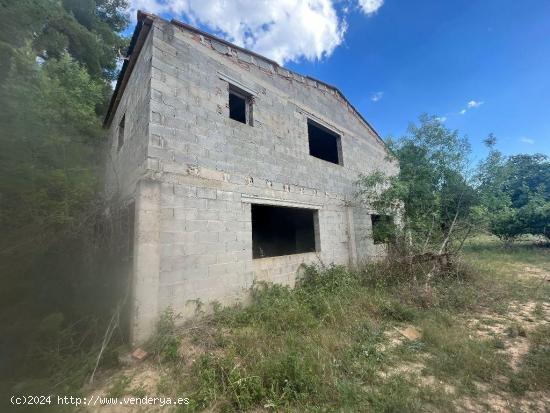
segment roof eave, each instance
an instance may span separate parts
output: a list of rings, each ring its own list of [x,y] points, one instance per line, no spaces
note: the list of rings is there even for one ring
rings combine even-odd
[[[108,128],[110,125],[123,95],[128,81],[144,43],[152,26],[155,16],[151,14],[140,11],[137,12],[137,24],[132,36],[124,62],[118,77],[116,86],[110,101],[106,116],[103,123],[103,127]]]

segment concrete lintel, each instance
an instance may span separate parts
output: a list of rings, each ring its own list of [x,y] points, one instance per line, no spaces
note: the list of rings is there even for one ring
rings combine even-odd
[[[333,124],[323,116],[318,114],[314,114],[312,111],[306,110],[303,106],[299,106],[296,104],[299,110],[304,114],[310,119],[329,130],[341,136],[344,135],[343,128],[338,127],[338,126]]]
[[[262,197],[251,195],[241,194],[241,202],[246,203],[268,205],[299,208],[312,209],[318,210],[322,209],[322,205],[318,204],[314,204],[298,201],[292,201],[275,198]]]
[[[219,71],[217,73],[219,78],[233,85],[247,93],[251,95],[256,96],[258,95],[258,93],[255,89],[228,75]]]

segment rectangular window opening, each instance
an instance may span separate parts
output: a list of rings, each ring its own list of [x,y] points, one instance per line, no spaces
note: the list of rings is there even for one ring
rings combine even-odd
[[[118,130],[118,143],[117,150],[120,150],[124,143],[125,133],[125,115],[123,115],[119,123]]]
[[[242,123],[252,125],[252,96],[242,91],[232,87],[230,87],[229,92],[229,117],[232,119]]]
[[[395,234],[395,226],[394,221],[392,216],[388,215],[384,215],[372,214],[371,217],[372,230],[373,240],[374,244],[384,244],[390,242],[393,238]]]
[[[260,258],[280,256],[311,252],[317,251],[316,233],[318,227],[317,222],[317,210],[299,208],[252,204],[252,240],[253,258]]]
[[[323,160],[336,164],[343,165],[341,149],[341,139],[340,135],[313,121],[308,118],[308,131],[309,149],[310,155]]]

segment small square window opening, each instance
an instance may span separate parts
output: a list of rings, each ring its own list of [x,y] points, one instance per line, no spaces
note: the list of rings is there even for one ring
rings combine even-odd
[[[229,117],[232,119],[242,123],[252,125],[252,96],[234,88],[230,87],[229,92]]]
[[[395,234],[395,226],[394,221],[392,216],[388,215],[371,214],[372,233],[374,244],[382,244],[390,242],[393,238]]]
[[[308,118],[308,130],[309,152],[311,156],[336,164],[343,165],[342,158],[341,143],[341,139],[340,135],[313,121]]]

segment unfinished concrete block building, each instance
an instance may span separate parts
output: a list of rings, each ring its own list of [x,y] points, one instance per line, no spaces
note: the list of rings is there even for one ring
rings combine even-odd
[[[133,207],[134,224],[131,305],[131,339],[137,343],[152,334],[158,316],[168,305],[188,318],[195,310],[194,300],[227,304],[243,299],[255,280],[293,285],[300,264],[320,262],[352,265],[383,253],[384,246],[373,243],[371,228],[373,220],[371,214],[353,203],[354,185],[359,173],[380,170],[394,174],[398,166],[386,160],[386,146],[369,124],[335,87],[290,71],[270,60],[182,23],[139,12],[138,23],[105,120],[110,136],[110,162],[107,172],[107,192]]]

